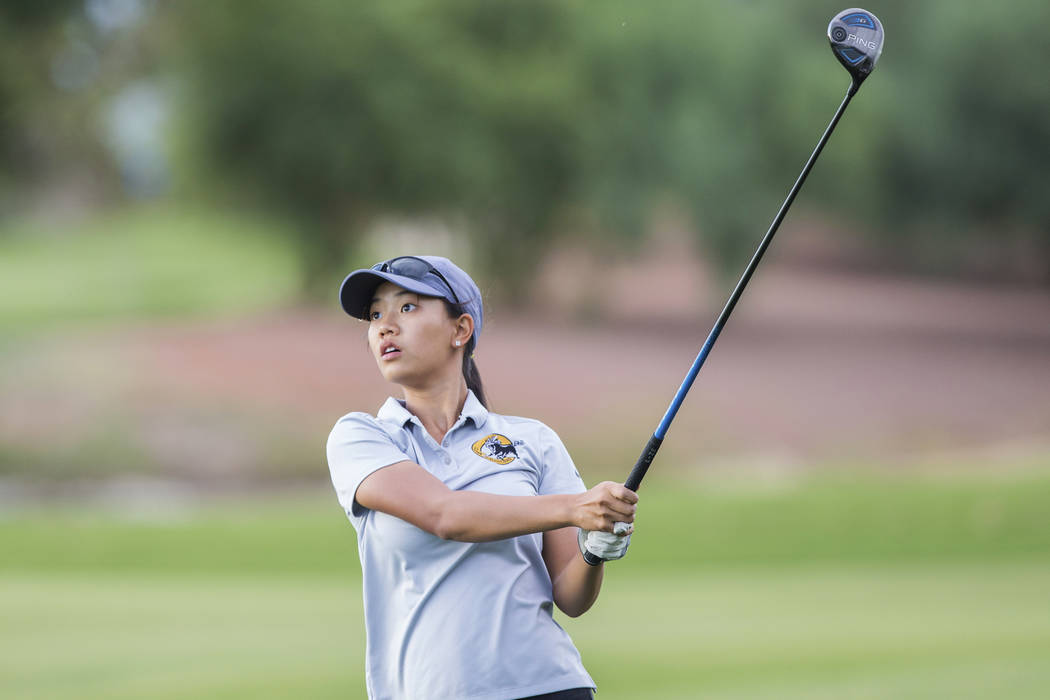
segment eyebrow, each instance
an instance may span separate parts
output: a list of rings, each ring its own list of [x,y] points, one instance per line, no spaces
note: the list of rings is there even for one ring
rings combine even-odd
[[[394,297],[398,297],[406,295],[415,295],[415,292],[411,292],[407,290],[403,290],[403,291],[396,293]],[[373,297],[370,303],[370,305],[380,301],[380,297]]]

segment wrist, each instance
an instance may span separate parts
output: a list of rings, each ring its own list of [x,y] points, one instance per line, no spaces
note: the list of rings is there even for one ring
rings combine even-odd
[[[577,528],[577,542],[581,560],[586,564],[588,569],[601,569],[605,561],[588,550],[586,546],[586,542],[589,532],[583,528]]]
[[[576,517],[577,508],[576,506],[577,496],[570,494],[562,496],[561,505],[561,522],[563,527],[577,526]]]
[[[618,535],[600,531],[588,531],[580,529],[578,533],[578,544],[584,559],[590,565],[595,566],[604,561],[613,561],[623,558],[626,554],[630,541],[631,534]]]

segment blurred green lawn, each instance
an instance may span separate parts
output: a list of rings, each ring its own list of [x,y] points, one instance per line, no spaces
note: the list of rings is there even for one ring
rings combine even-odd
[[[0,334],[45,328],[58,322],[94,323],[100,320],[150,318],[189,314],[202,315],[231,314],[270,308],[293,301],[301,288],[296,252],[280,222],[257,215],[236,214],[173,204],[127,208],[68,223],[32,221],[7,222],[0,231]]]
[[[600,688],[600,698],[1042,698],[1050,681],[1050,470],[1036,470],[991,476],[816,475],[751,489],[740,482],[646,483],[637,535],[628,558],[610,567],[603,596],[594,610],[578,620],[559,619],[571,632]],[[363,697],[363,625],[354,538],[333,497],[324,494],[210,503],[144,518],[141,509],[122,514],[68,506],[9,511],[0,522],[0,687],[5,698]]]

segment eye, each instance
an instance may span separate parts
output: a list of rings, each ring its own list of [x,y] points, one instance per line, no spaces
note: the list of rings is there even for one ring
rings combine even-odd
[[[418,307],[412,303],[408,302],[403,304],[401,308],[401,312],[406,313],[413,310]]]
[[[369,314],[369,320],[372,321],[378,320],[381,316],[380,312],[378,311],[371,311]]]

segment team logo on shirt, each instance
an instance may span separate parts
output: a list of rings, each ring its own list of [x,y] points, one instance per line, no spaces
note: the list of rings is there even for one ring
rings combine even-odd
[[[515,460],[518,456],[515,446],[523,444],[523,440],[513,441],[501,434],[492,434],[475,442],[472,446],[473,451],[478,455],[501,465],[505,465]]]

